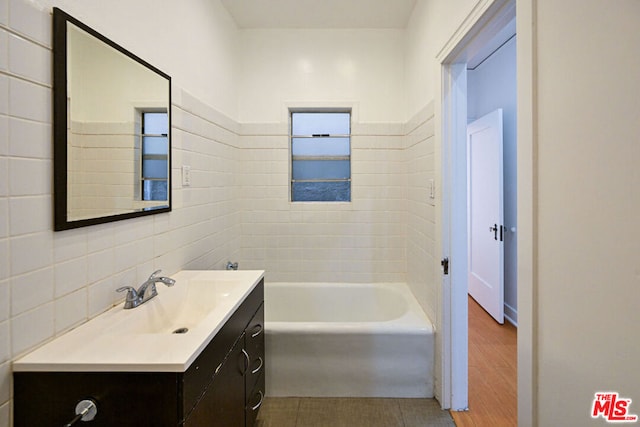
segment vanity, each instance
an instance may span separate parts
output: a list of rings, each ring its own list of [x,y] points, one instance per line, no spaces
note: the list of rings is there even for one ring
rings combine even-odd
[[[46,344],[14,362],[14,426],[62,426],[74,419],[78,402],[89,401],[95,403],[97,412],[93,420],[73,423],[79,426],[219,426],[228,427],[253,426],[264,396],[265,385],[264,360],[264,271],[182,271],[172,276],[176,286],[159,288],[157,297],[145,304],[126,311],[121,304]]]

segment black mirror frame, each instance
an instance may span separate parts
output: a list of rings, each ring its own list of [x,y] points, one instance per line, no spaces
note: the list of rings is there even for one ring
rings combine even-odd
[[[54,204],[54,230],[59,231],[100,224],[172,211],[172,182],[171,175],[172,161],[171,148],[172,119],[171,108],[171,77],[137,56],[58,8],[53,7],[53,96],[54,192],[53,196]],[[67,145],[68,141],[67,126],[67,22],[69,22],[157,74],[167,79],[168,83],[168,127],[169,131],[168,138],[168,206],[163,206],[107,216],[70,221],[67,216]]]

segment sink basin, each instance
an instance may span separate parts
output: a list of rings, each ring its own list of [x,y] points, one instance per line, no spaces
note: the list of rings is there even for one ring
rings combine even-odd
[[[183,271],[171,276],[177,281],[172,288],[157,284],[158,296],[135,308],[125,310],[122,303],[73,330],[57,338],[14,362],[13,371],[125,371],[184,372],[264,276],[264,271]]]
[[[118,313],[114,322],[105,329],[103,333],[130,334],[174,334],[176,330],[185,328],[191,331],[199,327],[205,318],[216,311],[221,305],[226,306],[225,300],[237,298],[237,294],[242,288],[242,280],[222,280],[190,279],[169,288],[158,284],[158,296],[138,307]]]

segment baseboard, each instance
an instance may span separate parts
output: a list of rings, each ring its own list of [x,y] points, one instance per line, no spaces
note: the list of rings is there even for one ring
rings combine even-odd
[[[516,327],[518,326],[517,323],[517,310],[509,305],[509,304],[505,303],[504,306],[504,317],[512,324]]]

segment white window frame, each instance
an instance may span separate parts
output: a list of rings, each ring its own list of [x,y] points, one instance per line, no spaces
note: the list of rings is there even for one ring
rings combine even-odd
[[[352,189],[352,177],[353,173],[351,169],[352,165],[351,161],[352,147],[352,134],[353,112],[351,108],[288,108],[289,118],[289,198],[292,203],[351,203],[353,198]],[[293,135],[293,115],[298,113],[316,113],[320,114],[325,113],[334,113],[349,114],[349,134],[327,134]],[[342,179],[315,179],[293,180],[293,161],[302,159],[307,160],[320,160],[322,161],[349,160],[349,177]],[[294,182],[349,182],[349,200],[294,200],[293,193]],[[293,142],[294,138],[298,139],[303,138],[343,138],[348,138],[349,142],[349,154],[341,156],[293,156]]]

